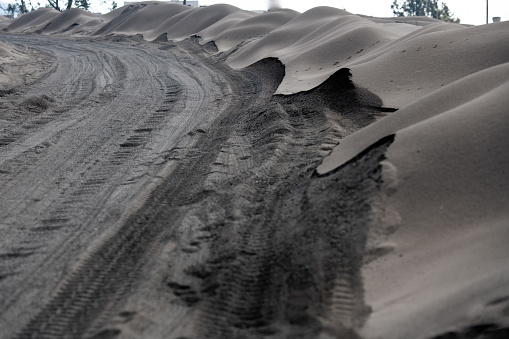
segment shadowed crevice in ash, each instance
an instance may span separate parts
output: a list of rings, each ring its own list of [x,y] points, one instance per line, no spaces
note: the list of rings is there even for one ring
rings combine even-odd
[[[317,177],[320,178],[329,176],[341,171],[344,167],[348,166],[352,163],[357,161],[365,156],[369,153],[374,149],[381,147],[382,145],[389,144],[389,145],[393,143],[395,139],[395,134],[391,134],[382,138],[359,153],[353,158],[342,165],[329,172],[322,174],[318,174],[317,170],[313,173],[313,177]]]
[[[449,332],[436,336],[430,339],[500,339],[509,338],[509,327],[501,327],[495,324],[481,324],[479,325],[471,326],[462,330],[454,332],[454,331]]]
[[[388,113],[396,110],[389,108],[384,108],[382,100],[375,94],[354,84],[351,79],[352,75],[350,69],[346,68],[342,68],[329,77],[325,82],[311,90],[290,95],[276,95],[274,100],[283,104],[294,105],[303,108],[313,109],[320,108],[328,110],[340,115],[343,118],[338,122],[350,132],[357,130],[374,122]]]
[[[283,80],[286,73],[284,64],[277,58],[271,57],[260,60],[244,69],[256,73],[260,78],[266,87],[271,88],[275,92],[277,88]]]

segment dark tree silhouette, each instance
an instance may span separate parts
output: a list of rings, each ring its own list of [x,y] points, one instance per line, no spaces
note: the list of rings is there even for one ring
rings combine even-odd
[[[440,8],[437,0],[405,0],[402,4],[399,0],[395,0],[391,6],[393,10],[394,15],[399,16],[426,16],[449,22],[460,23],[460,19],[453,18],[453,14],[449,8],[446,3],[442,2]]]
[[[6,8],[0,6],[0,10],[1,10],[6,14],[14,16],[18,14],[24,14],[34,10],[41,6],[39,2],[35,7],[31,0],[15,0],[17,3],[9,3]],[[50,7],[55,9],[61,11],[67,10],[73,7],[73,5],[77,8],[81,8],[86,10],[90,10],[90,0],[47,0],[47,4],[46,7]],[[112,0],[110,10],[116,9],[118,5],[116,1]],[[102,0],[101,4],[105,4],[111,0]],[[29,11],[28,5],[31,7]]]

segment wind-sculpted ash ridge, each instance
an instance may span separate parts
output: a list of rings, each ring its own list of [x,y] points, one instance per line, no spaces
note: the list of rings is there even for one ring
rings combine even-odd
[[[506,22],[490,25],[470,26],[448,23],[427,17],[377,18],[354,14],[337,8],[320,6],[301,13],[288,9],[276,9],[263,13],[256,13],[225,4],[221,4],[197,8],[168,3],[147,1],[128,4],[105,15],[94,14],[75,8],[62,13],[46,8],[34,11],[13,20],[4,20],[0,25],[3,31],[13,33],[31,33],[62,36],[108,38],[114,40],[181,41],[193,36],[200,37],[202,44],[214,43],[217,48],[216,53],[224,56],[227,64],[236,69],[243,68],[266,58],[277,58],[286,66],[286,75],[275,92],[286,95],[314,89],[343,67],[350,69],[355,84],[376,94],[388,108],[400,108],[444,86],[476,72],[509,62],[509,48],[500,41],[509,39]]]

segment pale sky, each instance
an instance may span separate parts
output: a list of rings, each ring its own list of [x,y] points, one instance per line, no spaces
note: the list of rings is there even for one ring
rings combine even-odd
[[[303,12],[313,7],[320,6],[327,6],[341,8],[355,14],[362,14],[381,17],[393,16],[391,8],[392,0],[311,0],[307,1],[299,0],[279,0],[281,7],[293,9],[300,12]],[[486,23],[486,0],[444,0],[456,17],[461,18],[461,23],[478,25]],[[268,0],[199,0],[199,5],[210,5],[218,3],[227,3],[246,10],[266,10],[268,5]],[[509,0],[489,0],[489,22],[492,23],[492,17],[497,16],[501,17],[503,21],[509,20]],[[100,0],[92,0],[93,8],[91,9],[98,12],[99,8],[96,4],[98,4]],[[116,0],[120,7],[123,5],[123,0]]]

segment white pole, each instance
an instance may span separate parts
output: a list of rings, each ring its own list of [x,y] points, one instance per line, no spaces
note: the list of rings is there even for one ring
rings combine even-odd
[[[486,24],[487,24],[489,23],[488,18],[488,7],[489,9],[488,5],[488,1],[490,0],[486,0]]]

